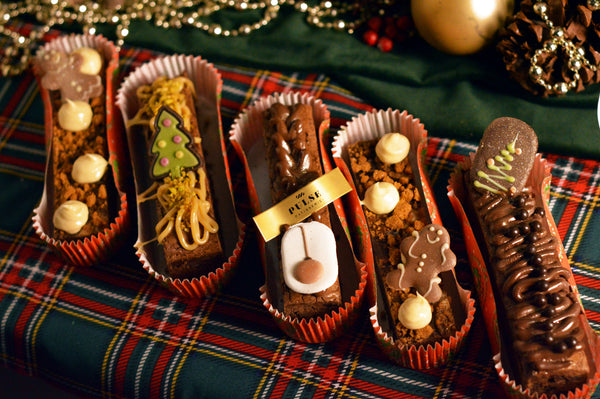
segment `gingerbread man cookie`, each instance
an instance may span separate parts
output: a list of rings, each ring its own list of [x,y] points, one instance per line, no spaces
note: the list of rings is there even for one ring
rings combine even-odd
[[[441,281],[439,273],[452,269],[456,264],[456,257],[450,248],[450,236],[445,228],[437,224],[428,224],[420,232],[414,231],[412,236],[405,238],[401,243],[402,263],[399,264],[397,269],[389,273],[386,277],[387,284],[393,289],[408,289],[413,287],[432,304],[441,299],[442,291],[439,285]]]
[[[103,87],[100,75],[92,75],[82,72],[82,67],[85,61],[83,55],[79,53],[75,53],[67,54],[61,51],[55,50],[51,50],[42,53],[36,57],[36,61],[37,65],[43,74],[41,81],[41,85],[48,90],[60,90],[63,101],[67,99],[75,101],[87,101],[91,98],[102,95]]]

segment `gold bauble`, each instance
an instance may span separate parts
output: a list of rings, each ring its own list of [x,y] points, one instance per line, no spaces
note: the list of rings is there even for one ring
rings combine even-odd
[[[415,27],[422,38],[435,48],[447,53],[461,55],[475,53],[491,42],[508,17],[513,14],[514,0],[411,0],[411,11]]]

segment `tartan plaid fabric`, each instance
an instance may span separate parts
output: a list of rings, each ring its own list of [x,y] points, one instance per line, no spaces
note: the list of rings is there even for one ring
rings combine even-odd
[[[91,268],[76,268],[66,265],[37,238],[31,224],[32,211],[41,196],[46,155],[44,145],[43,109],[35,79],[30,72],[14,79],[0,78],[0,209],[4,209],[0,224],[0,363],[19,372],[36,375],[87,397],[118,398],[217,398],[302,397],[393,398],[498,397],[503,393],[492,365],[491,354],[483,323],[478,316],[463,348],[447,366],[427,372],[402,368],[389,361],[378,349],[365,310],[351,332],[328,344],[312,345],[292,341],[279,330],[259,300],[258,288],[264,281],[252,228],[243,250],[240,268],[229,285],[217,296],[198,302],[187,302],[174,296],[146,274],[133,253],[133,236],[110,261]],[[600,162],[545,154],[553,167],[550,206],[568,254],[589,319],[596,330],[600,329],[600,206]],[[286,74],[217,64],[223,76],[222,113],[226,133],[237,114],[261,95],[291,90],[307,92],[324,100],[332,114],[332,130],[371,107],[321,74]],[[428,167],[444,222],[454,238],[453,247],[458,255],[457,277],[466,288],[473,289],[460,229],[446,195],[447,180],[456,163],[476,148],[475,144],[435,138],[435,132],[429,132]],[[249,218],[242,171],[233,151],[229,152],[237,205],[243,218]],[[125,47],[121,53],[121,77],[126,76],[133,68],[159,54],[146,50]]]

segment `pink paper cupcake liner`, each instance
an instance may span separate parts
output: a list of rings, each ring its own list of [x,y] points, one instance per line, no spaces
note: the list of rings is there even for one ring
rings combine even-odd
[[[464,311],[465,318],[453,336],[427,346],[404,345],[395,342],[388,329],[383,299],[379,296],[373,251],[367,223],[357,192],[354,190],[344,198],[353,233],[356,237],[358,258],[366,264],[368,272],[367,296],[369,303],[370,320],[378,343],[383,352],[391,359],[402,366],[415,369],[427,369],[443,365],[457,353],[471,327],[475,311],[475,302],[470,291],[462,289],[456,280],[454,271],[444,273],[441,278],[457,286],[458,298]],[[416,183],[421,185],[428,212],[432,223],[442,224],[440,216],[425,167],[427,132],[421,122],[405,111],[387,109],[368,112],[355,117],[341,129],[334,139],[331,151],[335,165],[340,168],[349,182],[354,187],[347,150],[348,146],[357,142],[379,138],[387,133],[398,132],[406,136],[410,143],[410,155],[415,161]]]
[[[134,116],[138,109],[136,90],[140,86],[150,84],[160,77],[175,78],[185,73],[194,85],[197,98],[198,119],[204,125],[202,142],[207,164],[214,166],[208,178],[212,181],[213,203],[219,203],[223,211],[217,215],[224,253],[227,259],[223,264],[215,265],[215,270],[207,274],[190,279],[175,279],[157,269],[154,256],[138,244],[154,239],[154,226],[141,215],[139,203],[137,204],[138,222],[138,239],[136,245],[136,253],[144,269],[154,278],[177,295],[191,299],[200,299],[216,293],[231,277],[237,267],[245,235],[245,226],[239,219],[235,211],[232,186],[223,133],[220,111],[222,84],[221,76],[214,66],[200,57],[181,55],[174,55],[157,58],[137,68],[124,80],[117,94],[117,103],[125,125]],[[135,148],[129,130],[126,129],[130,152],[147,150]],[[132,154],[132,166],[135,172],[137,167],[139,173],[147,173],[141,170],[149,167],[137,163]],[[143,189],[136,180],[136,193],[142,193]]]
[[[482,253],[478,245],[463,205],[468,202],[462,174],[471,167],[474,154],[472,154],[459,164],[450,177],[448,188],[448,195],[457,216],[462,226],[471,267],[475,278],[475,284],[486,328],[492,349],[495,368],[508,396],[517,399],[564,399],[589,398],[593,393],[600,380],[600,355],[595,356],[595,362],[596,372],[585,385],[565,394],[555,395],[542,394],[525,389],[520,385],[509,375],[502,362],[502,346],[492,285],[490,279]],[[537,154],[526,186],[534,187],[536,194],[541,197],[552,234],[559,237],[556,226],[548,205],[551,177],[550,168],[540,154]],[[588,341],[594,352],[598,353],[600,338],[590,327],[586,333]],[[562,266],[571,271],[564,247],[560,243],[559,248],[559,256]],[[577,285],[571,272],[569,282],[573,291],[578,295]]]
[[[238,116],[231,128],[229,138],[244,166],[252,210],[255,215],[269,208],[271,204],[267,170],[262,142],[263,130],[263,112],[275,103],[290,105],[299,103],[312,105],[315,124],[321,138],[329,128],[329,112],[323,102],[308,95],[295,92],[288,93],[275,93],[271,96],[260,98]],[[353,286],[352,293],[338,310],[318,318],[304,319],[293,318],[284,314],[276,307],[277,299],[271,297],[276,294],[269,292],[266,284],[260,288],[260,298],[280,329],[295,340],[311,343],[320,343],[330,341],[342,335],[355,321],[363,302],[367,275],[365,265],[353,256],[352,262],[340,262],[340,282],[345,274],[355,274],[358,278],[347,282],[345,286]],[[336,211],[329,214],[336,215],[343,230],[347,232],[347,227],[341,203],[338,198],[331,207]],[[265,243],[261,236],[257,235],[264,269],[266,274]],[[350,250],[352,245],[348,242]]]
[[[70,34],[72,35],[58,37],[42,47],[40,51],[58,50],[69,53],[76,49],[83,47],[89,47],[98,50],[103,57],[106,64],[104,80],[106,85],[106,132],[109,157],[108,161],[111,168],[116,188],[118,192],[118,213],[108,228],[98,234],[79,240],[64,241],[52,238],[48,233],[51,229],[52,209],[49,198],[49,192],[53,179],[52,169],[49,164],[50,160],[49,155],[47,160],[44,189],[40,203],[34,210],[33,225],[36,232],[42,240],[69,263],[76,266],[90,266],[105,260],[119,247],[124,236],[129,233],[130,221],[127,198],[123,190],[123,185],[128,175],[128,161],[123,149],[124,145],[122,126],[114,121],[114,88],[118,67],[119,51],[112,42],[101,36]],[[40,92],[44,104],[45,116],[45,133],[48,154],[51,154],[52,120],[52,108],[49,91],[40,85]],[[34,65],[34,72],[38,81],[41,77],[39,70]]]

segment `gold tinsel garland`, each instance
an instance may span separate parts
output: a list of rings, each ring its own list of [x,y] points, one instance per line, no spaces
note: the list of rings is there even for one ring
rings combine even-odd
[[[600,82],[600,72],[598,67],[600,57],[600,0],[523,0],[520,4],[520,8],[506,28],[501,32],[497,46],[510,77],[531,93],[545,97],[561,95],[581,91],[591,84]]]
[[[4,77],[20,74],[28,67],[32,52],[37,42],[53,26],[67,24],[78,24],[82,26],[84,33],[94,34],[98,24],[114,25],[118,46],[122,45],[129,34],[129,26],[132,21],[146,21],[164,29],[173,28],[192,27],[206,32],[211,35],[228,37],[246,35],[269,24],[278,14],[281,6],[287,5],[306,15],[306,22],[317,27],[345,31],[351,33],[371,16],[385,13],[386,9],[393,6],[397,0],[380,0],[370,1],[368,8],[364,1],[325,0],[318,2],[299,0],[111,0],[98,1],[68,0],[28,0],[11,3],[0,3],[0,35],[6,35],[11,41],[11,45],[5,48],[0,63],[0,71]],[[251,23],[243,23],[236,27],[228,29],[210,20],[211,15],[224,9],[231,9],[241,12],[260,12],[259,19]],[[26,36],[8,28],[7,23],[26,16],[35,18],[42,26]]]

